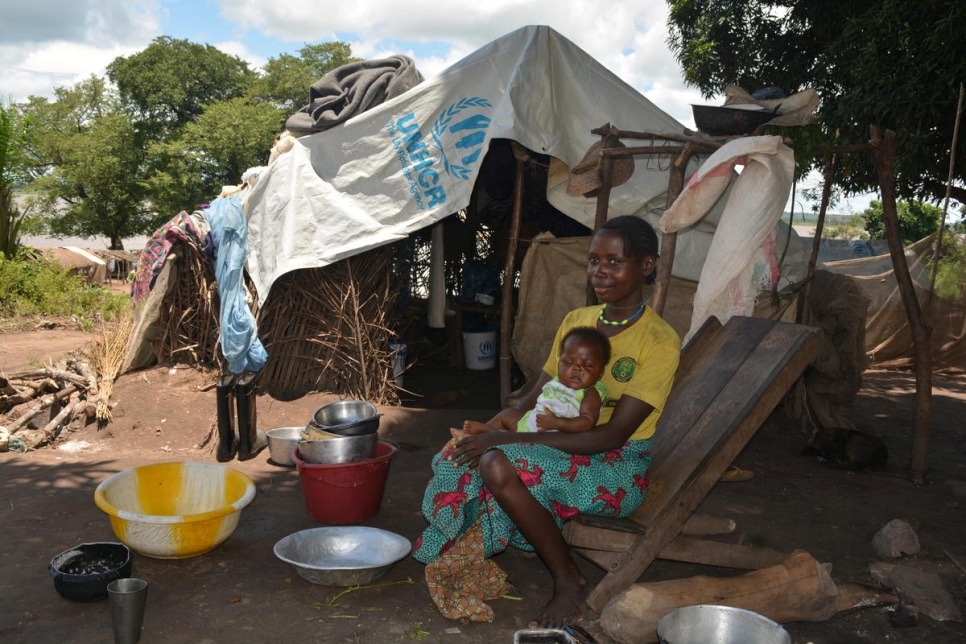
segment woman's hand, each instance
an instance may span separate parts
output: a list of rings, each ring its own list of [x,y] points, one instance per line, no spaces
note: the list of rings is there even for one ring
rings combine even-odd
[[[457,466],[467,465],[474,470],[478,465],[479,459],[483,453],[495,446],[511,442],[511,438],[515,437],[515,433],[498,430],[490,430],[482,433],[472,434],[465,434],[456,440],[456,444],[447,459],[451,461]]]

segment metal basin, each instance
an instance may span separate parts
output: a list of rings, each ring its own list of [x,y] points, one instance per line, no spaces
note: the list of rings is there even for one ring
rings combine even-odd
[[[408,555],[412,546],[408,539],[400,535],[381,529],[361,526],[323,527],[300,531],[283,538],[274,547],[274,554],[281,560],[292,565],[301,577],[312,583],[331,586],[350,586],[370,583],[382,577],[395,563]]]
[[[777,117],[775,113],[764,110],[753,110],[722,106],[692,105],[692,111],[696,127],[701,131],[714,136],[728,136],[748,134],[754,131],[758,127]]]
[[[343,400],[324,405],[315,412],[311,421],[310,425],[331,433],[347,436],[355,436],[365,434],[374,433],[378,430],[380,414],[377,413],[376,407],[367,401],[359,400]]]
[[[370,459],[376,456],[378,440],[378,434],[374,432],[357,435],[341,435],[325,432],[315,427],[309,426],[303,436],[311,436],[312,440],[301,439],[297,441],[297,449],[299,456],[304,462],[314,464],[335,464]]]
[[[713,605],[693,605],[674,610],[662,617],[657,625],[657,633],[660,644],[791,644],[791,638],[788,632],[777,623],[755,612],[734,607]]]

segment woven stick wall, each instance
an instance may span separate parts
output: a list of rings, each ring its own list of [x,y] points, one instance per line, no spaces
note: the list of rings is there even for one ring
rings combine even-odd
[[[269,354],[269,359],[259,376],[259,389],[279,399],[294,397],[313,391],[328,391],[381,404],[398,403],[398,397],[393,383],[389,348],[391,316],[396,302],[397,290],[392,268],[392,249],[382,247],[323,268],[301,270],[283,276],[276,282],[258,317],[259,334]]]
[[[261,311],[256,301],[250,304],[258,326],[258,334],[270,357],[258,377],[258,389],[279,399],[294,398],[313,391],[327,391],[380,404],[398,403],[388,350],[391,316],[397,298],[391,248],[383,247],[323,268],[301,270],[279,278]],[[186,364],[227,370],[226,362],[218,345],[220,300],[213,266],[196,245],[180,242],[173,247],[167,261],[176,262],[176,271],[159,313],[160,336],[153,342],[159,364]]]
[[[213,265],[195,244],[179,241],[172,248],[166,261],[175,263],[175,276],[160,307],[158,325],[162,335],[155,342],[155,353],[160,364],[185,364],[221,367],[225,364],[218,347],[220,302]]]

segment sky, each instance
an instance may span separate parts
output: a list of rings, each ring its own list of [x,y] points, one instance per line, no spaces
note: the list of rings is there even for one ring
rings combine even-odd
[[[349,43],[355,56],[370,60],[401,53],[412,57],[425,77],[430,77],[485,44],[520,27],[533,24],[550,25],[687,127],[694,128],[690,104],[721,104],[721,97],[703,98],[697,90],[685,84],[682,73],[667,44],[667,2],[663,0],[451,0],[443,4],[436,0],[351,0],[347,2],[281,2],[273,0],[0,0],[0,100],[18,102],[32,95],[53,97],[54,87],[69,87],[93,74],[105,77],[105,67],[118,56],[129,56],[147,47],[159,35],[212,45],[259,68],[269,59],[286,53],[296,55],[303,45],[337,40]],[[837,210],[864,209],[867,199],[855,207],[849,202]]]

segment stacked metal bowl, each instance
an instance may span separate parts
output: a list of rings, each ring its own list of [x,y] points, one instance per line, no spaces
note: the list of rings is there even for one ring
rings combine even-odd
[[[304,462],[314,464],[338,464],[374,458],[377,450],[379,421],[381,416],[374,405],[366,401],[358,400],[343,400],[324,405],[317,410],[304,430],[299,433],[301,437],[297,445],[298,454]]]

